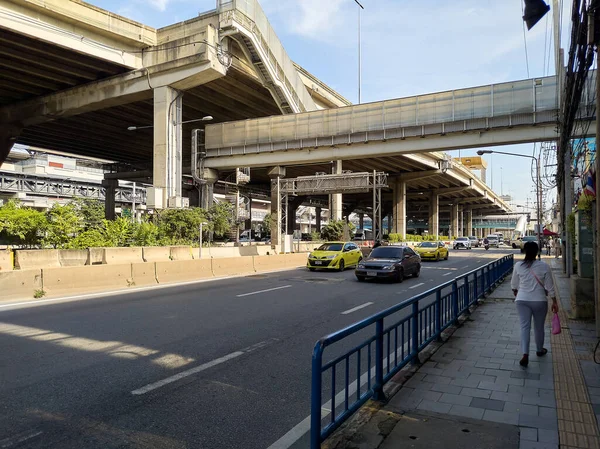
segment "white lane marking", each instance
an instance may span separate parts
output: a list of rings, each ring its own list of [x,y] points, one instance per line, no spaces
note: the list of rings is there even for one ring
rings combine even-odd
[[[24,442],[42,434],[42,431],[29,431],[27,432],[23,432],[12,437],[7,438],[0,441],[0,448],[4,449],[9,448]]]
[[[278,290],[292,287],[292,285],[287,285],[283,286],[273,288],[242,294],[236,295],[236,297],[242,297],[254,295]]]
[[[42,305],[45,303],[62,302],[74,302],[89,299],[122,295],[141,292],[151,290],[170,288],[226,280],[251,276],[247,274],[240,275],[182,282],[179,283],[175,282],[163,284],[158,284],[146,287],[140,287],[86,294],[69,296],[39,300],[24,301],[16,303],[0,304],[0,309],[20,306],[31,307]],[[278,273],[286,271],[298,271],[306,268],[300,267],[301,268],[283,269],[261,272],[259,274],[265,274]]]
[[[266,449],[288,449],[307,433],[310,429],[311,416],[310,415],[303,420],[284,435],[274,443]],[[330,413],[323,413],[324,418]]]
[[[363,304],[345,311],[340,314],[346,315],[354,312],[369,306],[373,304],[373,302],[368,302]]]
[[[420,283],[418,284],[417,284],[413,286],[409,287],[409,289],[414,289],[423,285],[424,285],[424,283]]]
[[[447,273],[446,273],[441,276],[448,276],[452,274],[451,272]]]
[[[440,267],[426,266],[422,266],[421,269],[426,269],[443,270],[450,270],[454,271],[458,270],[458,268],[448,267]]]
[[[460,268],[464,268],[462,269],[467,268],[471,265],[467,265]]]
[[[138,389],[131,391],[131,394],[136,395],[142,395],[184,378],[203,371],[248,353],[265,347],[279,340],[276,339],[263,341],[249,347],[231,353],[219,358],[203,364],[194,368],[192,368],[156,382],[144,386]]]

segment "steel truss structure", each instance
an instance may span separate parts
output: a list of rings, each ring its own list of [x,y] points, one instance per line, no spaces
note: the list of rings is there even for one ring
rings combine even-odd
[[[49,179],[27,175],[0,173],[0,193],[25,193],[37,196],[51,196],[78,198],[87,198],[101,200],[105,200],[106,189],[101,185],[82,181]],[[115,189],[115,201],[119,203],[133,203],[133,189],[129,187],[119,187]],[[142,187],[136,187],[135,202],[139,204],[146,204],[146,190]]]
[[[387,181],[388,173],[372,171],[372,173],[368,172],[333,174],[318,174],[314,176],[305,176],[294,178],[278,178],[273,181],[273,186],[276,190],[278,219],[279,223],[278,230],[278,241],[281,242],[281,235],[289,235],[288,223],[289,207],[289,197],[304,195],[321,195],[373,192],[373,234],[375,238],[381,240],[382,236],[382,189],[388,187]]]

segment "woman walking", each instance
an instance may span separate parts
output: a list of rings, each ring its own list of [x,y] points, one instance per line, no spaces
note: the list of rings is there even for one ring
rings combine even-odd
[[[527,367],[529,359],[530,334],[532,317],[534,324],[534,336],[536,347],[536,355],[540,357],[546,355],[547,349],[543,347],[544,343],[544,326],[548,308],[547,296],[552,297],[552,312],[558,312],[558,306],[555,294],[551,271],[550,267],[544,262],[536,259],[539,251],[538,243],[534,242],[527,242],[524,247],[525,251],[525,259],[514,266],[511,282],[511,287],[516,298],[516,306],[519,314],[521,327],[521,347],[523,356],[519,365]]]

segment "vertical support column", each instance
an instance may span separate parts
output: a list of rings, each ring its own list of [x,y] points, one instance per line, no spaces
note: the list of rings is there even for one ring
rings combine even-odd
[[[331,216],[330,216],[332,220],[342,220],[342,202],[343,200],[341,192],[340,194],[332,194],[331,207]],[[342,175],[342,160],[338,160],[334,161],[333,174]]]
[[[398,179],[393,184],[393,218],[394,222],[393,227],[394,232],[401,235],[403,239],[406,235],[406,182]]]
[[[321,207],[317,207],[315,208],[316,222],[316,232],[320,232],[321,230],[321,219],[322,209]]]
[[[473,224],[472,213],[472,209],[468,208],[465,212],[466,212],[466,235],[467,237],[473,235]]]
[[[433,236],[439,236],[439,196],[434,190],[431,194],[429,206],[429,234]]]
[[[359,229],[364,230],[364,213],[360,213],[359,216]]]
[[[387,234],[388,234],[392,233],[393,225],[393,216],[391,215],[387,215]]]
[[[116,209],[115,195],[116,197],[116,189],[118,186],[118,180],[114,179],[105,179],[102,181],[102,185],[105,189],[105,219],[110,220],[115,220],[116,216],[115,207]]]
[[[271,179],[271,245],[272,249],[276,249],[281,244],[282,214],[282,196],[280,190],[279,179],[285,177],[286,172],[285,167],[276,166],[268,170],[268,174]]]
[[[459,232],[458,236],[463,237],[464,235],[465,229],[464,210],[462,206],[459,206]]]
[[[245,230],[250,230],[251,232],[250,234],[252,235],[252,199],[251,195],[248,195],[249,207],[248,205],[249,211],[249,216],[247,220],[245,220]]]
[[[182,185],[182,127],[181,123],[182,111],[182,93],[168,86],[164,86],[154,89],[154,123],[153,127],[154,133],[153,158],[153,183],[152,192],[149,196],[149,207],[155,208],[176,207],[181,207]]]
[[[459,210],[458,208],[458,204],[453,204],[451,208],[450,228],[451,232],[449,238],[452,239],[453,237],[457,237],[459,236],[458,229],[459,225],[458,220],[458,214]]]

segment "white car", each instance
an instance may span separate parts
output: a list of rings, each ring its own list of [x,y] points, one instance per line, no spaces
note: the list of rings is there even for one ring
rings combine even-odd
[[[472,248],[471,241],[468,237],[459,237],[454,241],[453,248],[453,249],[457,250],[461,248],[463,248],[469,250]]]

